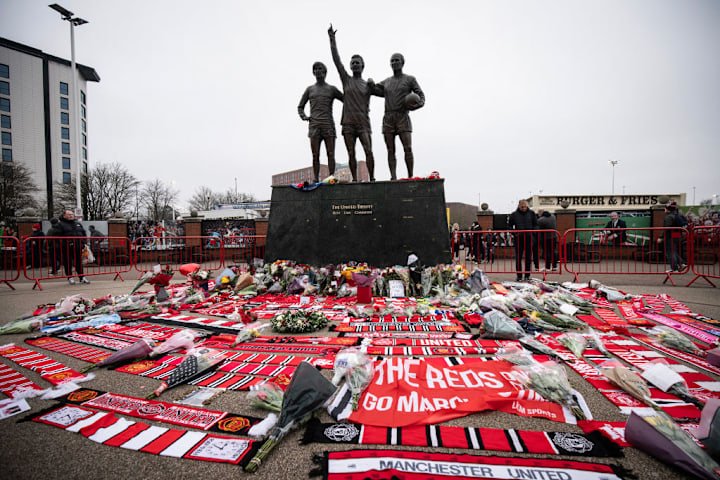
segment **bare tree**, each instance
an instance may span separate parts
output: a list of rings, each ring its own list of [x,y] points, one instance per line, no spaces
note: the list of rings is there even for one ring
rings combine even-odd
[[[82,177],[81,189],[82,205],[86,220],[104,220],[111,217],[115,213],[129,213],[132,209],[132,201],[139,182],[125,167],[117,163],[106,164],[100,163]],[[76,201],[75,176],[69,184],[55,182],[55,192],[54,213],[58,214],[68,207],[72,208]]]
[[[165,183],[159,179],[145,182],[144,187],[142,188],[140,201],[147,210],[148,218],[156,222],[172,219],[174,205],[177,200],[179,193],[177,190],[173,189],[171,185]]]
[[[232,189],[229,189],[223,193],[217,194],[217,203],[232,204],[237,204],[247,202],[253,202],[257,199],[251,194],[240,192],[236,192]]]
[[[32,171],[24,165],[10,162],[3,162],[0,168],[1,175],[0,182],[0,215],[3,219],[14,218],[18,214],[20,210],[27,208],[37,208],[37,203],[33,195],[39,189],[32,179]]]
[[[190,210],[200,211],[201,210],[209,210],[217,203],[221,203],[217,201],[217,194],[212,191],[208,186],[200,186],[195,191],[188,204]]]

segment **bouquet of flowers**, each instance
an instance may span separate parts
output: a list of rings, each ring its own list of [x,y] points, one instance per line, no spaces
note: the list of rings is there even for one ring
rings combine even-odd
[[[656,335],[659,341],[664,345],[671,348],[699,356],[704,356],[704,352],[697,347],[694,343],[685,336],[677,331],[671,328],[663,326],[655,326],[651,332]]]
[[[284,392],[275,382],[267,382],[252,388],[247,397],[252,401],[252,405],[256,407],[271,411],[280,412],[282,407]]]
[[[526,333],[518,323],[499,311],[492,310],[484,314],[483,325],[483,337],[488,338],[512,340],[516,340],[526,335]]]
[[[514,369],[523,373],[521,380],[526,387],[533,390],[549,401],[561,404],[566,407],[580,420],[584,420],[585,416],[582,410],[573,396],[573,392],[565,371],[562,366],[554,362],[546,362],[514,367]]]
[[[582,357],[583,353],[587,346],[587,341],[581,334],[570,332],[557,336],[557,341],[567,348],[578,358]]]
[[[498,359],[507,361],[516,365],[532,365],[539,362],[535,360],[530,352],[518,346],[512,345],[501,350],[496,354],[496,358]]]
[[[619,387],[624,391],[633,397],[645,403],[655,409],[659,409],[659,406],[651,399],[649,389],[644,379],[639,375],[635,373],[616,361],[607,361],[601,365],[601,371],[611,383]]]
[[[353,347],[344,349],[336,355],[334,366],[334,375],[332,381],[333,385],[338,385],[344,377],[352,394],[352,409],[356,411],[359,398],[361,394],[369,384],[373,377],[374,371],[373,361],[364,353],[358,348]]]
[[[276,315],[270,321],[274,331],[282,333],[307,333],[316,331],[322,329],[328,324],[328,320],[326,316],[320,312],[310,312],[301,310],[284,312]]]

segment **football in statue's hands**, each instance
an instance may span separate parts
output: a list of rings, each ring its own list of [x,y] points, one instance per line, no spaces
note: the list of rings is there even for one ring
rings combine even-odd
[[[405,105],[408,110],[414,110],[419,108],[423,106],[423,102],[419,95],[414,92],[410,92],[405,98]]]

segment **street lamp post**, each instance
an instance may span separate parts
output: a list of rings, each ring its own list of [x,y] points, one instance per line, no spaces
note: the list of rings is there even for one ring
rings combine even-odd
[[[80,138],[80,129],[81,127],[77,76],[78,75],[75,57],[74,27],[88,23],[88,21],[78,17],[74,16],[74,13],[57,4],[50,4],[50,8],[60,13],[62,19],[68,21],[70,25],[71,53],[71,68],[72,72],[71,83],[71,99],[73,107],[74,127],[74,141],[76,181],[76,203],[75,214],[82,219],[83,215],[81,197],[81,187],[82,171],[81,167],[82,159],[80,153],[81,149]]]
[[[620,162],[616,160],[609,160],[609,163],[612,167],[612,185],[611,194],[614,195],[614,190],[615,176],[614,172],[615,168],[615,166]]]

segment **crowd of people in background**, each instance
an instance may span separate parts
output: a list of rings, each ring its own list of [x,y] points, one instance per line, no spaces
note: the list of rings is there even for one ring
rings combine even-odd
[[[162,222],[156,222],[143,220],[141,221],[133,221],[128,224],[128,236],[132,243],[141,248],[151,248],[166,247],[175,244],[178,237],[184,236],[184,228],[182,224],[173,224]]]

